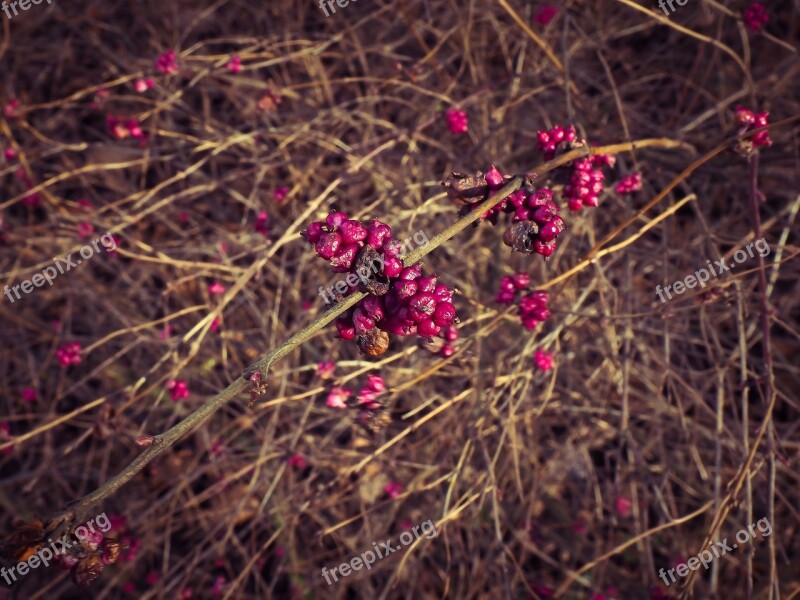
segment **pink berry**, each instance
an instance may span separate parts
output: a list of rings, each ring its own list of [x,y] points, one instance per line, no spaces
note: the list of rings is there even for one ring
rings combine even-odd
[[[315,245],[315,249],[318,255],[325,260],[329,260],[336,255],[341,244],[341,237],[339,233],[335,232],[328,232],[321,235],[318,242]]]
[[[449,302],[441,302],[436,305],[433,317],[433,320],[438,326],[443,327],[451,325],[454,321],[456,317],[456,311],[454,305]]]
[[[421,292],[410,299],[408,307],[410,311],[410,315],[413,320],[418,323],[427,318],[430,318],[434,313],[436,306],[436,298],[430,293]]]
[[[485,175],[486,180],[491,188],[498,188],[502,186],[504,180],[502,175],[496,167],[492,165]]]
[[[359,221],[355,220],[347,220],[339,225],[339,232],[341,235],[344,242],[350,244],[355,244],[366,239],[367,235],[367,231]]]
[[[403,270],[403,265],[402,261],[398,258],[391,256],[389,256],[384,258],[383,275],[390,278],[394,278],[400,276]]]
[[[344,223],[348,221],[347,215],[342,212],[338,211],[332,211],[326,218],[326,224],[333,228],[337,228]]]
[[[422,337],[432,337],[437,336],[441,329],[441,326],[435,324],[434,320],[430,319],[422,319],[418,324],[417,330],[419,335]]]

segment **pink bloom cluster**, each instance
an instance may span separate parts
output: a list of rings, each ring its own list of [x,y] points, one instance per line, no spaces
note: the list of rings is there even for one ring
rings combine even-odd
[[[445,343],[439,352],[440,356],[446,358],[452,356],[456,350],[452,345],[453,342],[458,339],[459,335],[457,328],[454,326],[449,326],[442,329],[440,336],[445,342]]]
[[[166,385],[166,390],[170,392],[172,401],[175,402],[189,397],[189,389],[186,381],[182,380],[171,380]]]
[[[385,389],[385,383],[383,379],[380,375],[368,375],[367,384],[361,389],[358,395],[359,404],[368,410],[375,410],[381,408],[382,405],[376,399]]]
[[[536,229],[527,229],[527,243],[533,242],[532,250],[536,253],[549,258],[557,247],[556,239],[566,228],[565,222],[558,214],[561,208],[553,202],[551,189],[543,188],[527,194],[523,190],[519,190],[509,197],[509,204],[515,207],[513,221],[524,223],[536,223]],[[520,228],[511,226],[504,235],[504,242],[513,248]],[[537,229],[539,233],[534,233]]]
[[[367,283],[350,284],[349,276],[346,296],[361,288],[371,293],[336,321],[339,338],[346,340],[364,337],[367,344],[383,331],[407,337],[416,333],[425,338],[433,337],[456,320],[456,312],[452,300],[452,290],[437,281],[437,275],[422,276],[421,264],[405,267],[400,257],[403,247],[401,243],[392,239],[391,227],[374,218],[366,225],[348,218],[343,212],[334,211],[330,213],[324,222],[313,222],[302,235],[322,259],[329,260],[334,272],[346,272],[363,277],[368,274]],[[359,346],[368,354],[375,356],[384,353],[367,351],[359,340]],[[378,330],[367,336],[373,329]]]
[[[524,327],[530,330],[534,329],[538,324],[545,321],[552,315],[548,308],[549,294],[545,291],[535,291],[522,297],[519,304],[520,316]]]
[[[560,125],[556,125],[549,130],[543,130],[537,131],[538,149],[543,152],[546,159],[551,160],[555,155],[559,145],[563,144],[567,145],[577,141],[577,134],[575,128],[571,125],[565,128]]]
[[[558,11],[556,7],[546,4],[542,4],[534,16],[533,20],[540,25],[545,26],[557,15]]]
[[[343,388],[339,386],[335,386],[331,388],[326,399],[326,404],[329,408],[346,409],[348,406],[346,401],[352,394],[352,390]]]
[[[468,116],[466,111],[454,108],[450,108],[445,111],[445,115],[448,126],[452,134],[457,135],[468,133]]]
[[[391,481],[384,486],[384,493],[390,497],[390,498],[395,499],[402,493],[403,487],[399,482]]]
[[[494,301],[501,304],[510,305],[514,303],[517,291],[525,289],[530,285],[530,275],[523,272],[518,272],[511,276],[503,276],[500,283],[500,288]]]
[[[177,72],[179,66],[177,60],[177,56],[175,50],[168,50],[156,58],[154,65],[156,70],[161,73],[170,74]]]
[[[22,390],[21,393],[22,399],[26,402],[35,402],[38,396],[37,392],[35,388],[27,387]]]
[[[336,363],[331,361],[320,361],[317,365],[316,375],[322,379],[329,379],[333,377],[336,366]]]
[[[79,224],[77,233],[78,237],[83,239],[87,238],[92,235],[94,231],[94,227],[89,221],[84,221]]]
[[[226,65],[226,69],[231,72],[237,74],[241,71],[241,58],[237,55],[233,55],[230,59]]]
[[[290,190],[289,186],[280,186],[274,190],[274,199],[278,202],[283,202],[287,197]]]
[[[743,18],[746,25],[751,31],[758,31],[769,21],[769,17],[765,8],[760,2],[752,2],[743,12]]]
[[[288,465],[295,468],[299,470],[306,469],[307,463],[303,456],[298,453],[296,453],[290,457],[287,462]]]
[[[208,286],[208,293],[212,295],[220,295],[226,293],[226,288],[222,284],[216,281]]]
[[[554,365],[553,356],[549,352],[543,351],[536,351],[534,357],[534,363],[540,370],[545,372],[552,369]]]
[[[737,106],[735,113],[735,119],[738,124],[742,126],[743,131],[764,127],[768,125],[768,112],[764,112],[756,113],[741,106]],[[751,139],[752,144],[754,148],[773,145],[768,130],[764,130],[755,134]]]
[[[62,367],[66,368],[67,367],[80,364],[82,361],[80,354],[81,348],[81,344],[77,342],[71,342],[63,345],[56,350],[56,355]]]
[[[599,194],[603,191],[605,175],[602,170],[603,166],[613,167],[617,159],[611,154],[591,156],[575,160],[573,164],[573,172],[570,179],[570,183],[564,186],[563,195],[571,211],[578,211],[584,206],[596,207],[599,202]]]
[[[620,194],[630,194],[634,192],[642,190],[642,181],[640,173],[634,173],[625,177],[618,182],[615,188],[615,191]]]

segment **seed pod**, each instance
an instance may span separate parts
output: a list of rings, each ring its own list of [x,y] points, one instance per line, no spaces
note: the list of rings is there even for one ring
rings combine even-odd
[[[538,238],[538,227],[536,223],[531,221],[522,221],[513,224],[506,230],[503,236],[503,242],[514,251],[529,254],[533,253],[535,249],[534,243]]]
[[[87,587],[101,575],[105,567],[101,556],[95,554],[80,560],[73,573],[72,580],[79,587]]]
[[[374,249],[370,245],[365,245],[360,251],[353,264],[354,269],[351,271],[360,277],[361,281],[358,288],[362,291],[366,291],[376,296],[383,296],[389,291],[390,287],[389,279],[379,273],[380,267],[382,263],[382,256]]]
[[[115,540],[108,538],[104,540],[102,559],[105,565],[114,564],[118,561],[121,551],[121,543]]]
[[[487,197],[489,190],[489,186],[485,175],[481,174],[474,176],[469,176],[464,174],[453,172],[442,184],[446,187],[448,196],[456,205],[471,204],[479,202],[483,200]]]
[[[383,355],[387,350],[389,346],[389,334],[375,326],[366,332],[358,338],[357,343],[360,350],[368,356],[375,357]]]

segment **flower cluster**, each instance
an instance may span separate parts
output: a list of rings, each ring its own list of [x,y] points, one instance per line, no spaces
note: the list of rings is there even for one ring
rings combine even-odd
[[[466,111],[453,108],[450,108],[445,111],[445,115],[449,129],[453,135],[465,134],[468,130],[468,116]]]
[[[82,359],[80,355],[81,348],[81,344],[77,342],[71,342],[63,345],[57,349],[56,356],[58,359],[61,366],[65,368],[73,365],[77,365],[81,363]]]
[[[743,18],[746,25],[751,31],[758,31],[770,20],[766,10],[762,4],[758,2],[754,2],[747,7],[743,12]]]
[[[359,410],[359,422],[375,432],[387,422],[387,416],[383,405],[378,398],[386,391],[386,383],[380,375],[368,375],[366,384],[361,388],[354,401],[349,401],[353,394],[352,390],[343,388],[339,386],[333,386],[327,395],[326,404],[329,408],[341,409],[354,408]]]
[[[161,54],[155,61],[154,66],[157,71],[164,74],[171,74],[177,72],[179,68],[176,52],[172,49]]]
[[[73,582],[80,587],[87,587],[100,576],[107,565],[114,564],[119,560],[123,545],[117,540],[110,538],[105,538],[101,532],[91,530],[85,538],[81,539],[63,554],[58,554],[54,560],[62,569],[71,571]]]
[[[234,74],[238,74],[241,70],[241,58],[237,55],[233,55],[230,59],[226,65],[226,69]]]
[[[534,355],[534,363],[541,371],[545,372],[552,369],[554,364],[553,357],[549,352],[543,351],[536,351]]]
[[[631,194],[642,189],[642,183],[641,174],[637,173],[634,173],[625,177],[618,182],[615,188],[615,191],[620,194]]]
[[[423,276],[421,264],[406,267],[400,257],[403,247],[401,243],[393,239],[391,227],[375,218],[365,225],[338,211],[332,211],[324,221],[311,223],[302,236],[312,245],[319,256],[329,261],[334,271],[340,273],[349,272],[347,296],[360,289],[370,294],[336,321],[339,338],[346,340],[356,339],[360,349],[367,355],[376,356],[383,354],[388,347],[389,333],[404,336],[418,334],[426,339],[438,335],[443,328],[456,322],[456,313],[452,300],[453,291],[445,285],[439,283],[436,275]]]
[[[616,160],[614,155],[596,155],[583,158],[574,161],[569,184],[564,186],[563,195],[571,211],[578,211],[584,206],[596,207],[599,202],[599,194],[603,191],[605,176],[602,170],[603,166],[613,167]]]
[[[566,128],[556,125],[549,130],[543,130],[537,131],[537,138],[539,150],[543,152],[546,160],[550,160],[555,157],[556,152],[560,145],[568,146],[577,141],[577,134],[575,128],[571,125]]]
[[[139,93],[143,93],[155,86],[155,83],[153,79],[137,79],[134,84],[135,91]]]
[[[742,133],[749,130],[764,127],[768,125],[768,112],[764,112],[756,113],[741,106],[737,106],[735,113],[735,120],[742,128]],[[749,141],[753,149],[764,146],[771,146],[772,142],[769,136],[769,130],[763,130],[753,135]]]

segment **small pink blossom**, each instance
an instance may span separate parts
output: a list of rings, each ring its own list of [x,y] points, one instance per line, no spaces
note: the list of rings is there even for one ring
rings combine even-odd
[[[10,425],[6,422],[0,422],[0,444],[8,441],[12,439],[10,431]],[[13,451],[13,445],[0,449],[0,456],[6,456],[10,455]]]
[[[13,161],[17,156],[17,154],[15,150],[11,147],[6,147],[3,152],[5,160],[9,162]]]
[[[84,221],[79,224],[77,234],[81,239],[85,239],[92,235],[94,231],[94,227],[89,221]]]
[[[552,354],[545,351],[536,351],[534,357],[534,361],[537,367],[541,370],[545,372],[552,369],[554,364],[553,358]]]
[[[76,202],[79,207],[85,210],[90,210],[93,208],[92,204],[88,199],[84,198],[79,198]]]
[[[331,408],[343,409],[347,408],[346,400],[352,395],[352,391],[348,389],[344,389],[338,386],[334,386],[329,393],[326,400],[326,405]]]
[[[237,55],[233,55],[230,59],[226,65],[227,70],[233,73],[238,74],[241,70],[241,58]]]
[[[455,135],[465,134],[468,130],[468,116],[466,111],[453,108],[449,108],[445,112],[446,119],[451,133]]]
[[[37,392],[35,388],[27,387],[22,390],[21,393],[22,399],[26,402],[35,402],[38,396]]]
[[[171,74],[177,72],[179,65],[178,65],[176,52],[172,50],[168,50],[160,55],[155,61],[154,65],[156,70],[165,74]]]
[[[287,462],[289,466],[293,467],[299,470],[304,469],[307,465],[306,461],[300,453],[296,453],[289,458]]]
[[[160,339],[164,340],[170,338],[173,333],[174,329],[172,325],[168,323],[165,323],[163,328],[159,335]]]
[[[283,202],[287,197],[290,190],[289,186],[279,186],[274,192],[274,199],[278,202]]]
[[[220,316],[216,316],[212,321],[211,325],[210,326],[210,330],[215,333],[218,333],[221,321]]]
[[[621,517],[626,518],[630,516],[633,504],[631,500],[624,496],[619,496],[616,501],[616,510],[617,514]]]
[[[320,361],[317,365],[316,375],[322,379],[329,379],[333,377],[336,366],[336,362],[326,361]]]
[[[537,23],[543,26],[548,25],[557,14],[558,10],[557,8],[547,4],[542,4],[534,15],[533,20]]]
[[[62,367],[66,368],[73,365],[77,365],[81,363],[82,359],[80,355],[81,349],[81,344],[77,342],[73,342],[64,344],[56,350],[56,355]]]
[[[390,498],[395,499],[402,493],[403,487],[399,482],[391,481],[384,486],[384,493],[388,495]]]
[[[175,402],[189,397],[189,390],[186,381],[182,380],[171,380],[166,385],[166,390],[170,392],[172,401]]]
[[[208,292],[212,295],[220,295],[225,293],[226,289],[223,285],[218,282],[215,282],[208,286]]]

